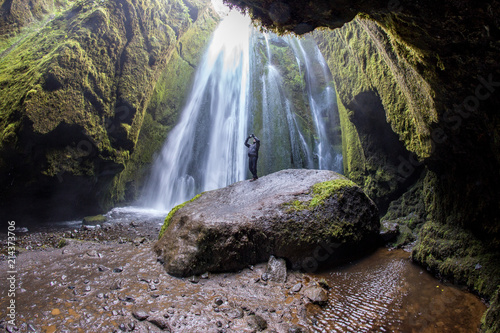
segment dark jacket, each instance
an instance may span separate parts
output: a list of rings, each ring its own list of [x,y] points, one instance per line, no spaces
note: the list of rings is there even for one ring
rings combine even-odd
[[[246,140],[245,142],[245,146],[249,148],[248,151],[248,156],[258,156],[258,152],[260,147],[260,140],[256,137],[254,135],[253,139],[254,138],[256,142],[250,145],[248,142],[249,139],[253,137],[249,136]]]

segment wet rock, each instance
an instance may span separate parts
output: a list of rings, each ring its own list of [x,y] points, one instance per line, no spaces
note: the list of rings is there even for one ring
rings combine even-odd
[[[133,317],[140,321],[146,320],[149,316],[149,314],[142,310],[137,310],[132,312]]]
[[[163,317],[155,317],[147,320],[162,330],[164,330],[170,332],[171,332],[171,329],[169,323],[167,319]]]
[[[265,273],[263,274],[266,274],[266,279],[275,282],[281,283],[285,283],[287,278],[287,276],[286,263],[284,259],[278,259],[271,255],[268,262]]]
[[[110,269],[104,266],[100,265],[98,267],[98,271],[101,272],[103,272],[108,270]]]
[[[107,221],[107,219],[105,216],[101,215],[97,215],[95,216],[91,216],[85,217],[82,221],[83,225],[101,225]]]
[[[323,288],[319,286],[315,285],[316,286],[311,286],[304,289],[303,294],[306,297],[313,303],[322,305],[328,301],[328,292]]]
[[[326,290],[330,290],[331,287],[330,286],[326,280],[325,279],[321,279],[317,282],[319,286]]]
[[[399,231],[399,226],[397,223],[393,222],[384,221],[383,220],[382,225],[380,232],[380,236],[383,242],[386,243],[390,242],[396,239],[400,232]]]
[[[260,316],[256,315],[251,315],[247,318],[247,322],[249,326],[249,327],[257,331],[262,331],[266,329],[267,327],[267,321]]]
[[[302,286],[302,285],[300,282],[296,284],[290,289],[294,292],[299,292],[301,290]]]
[[[200,281],[200,277],[196,276],[192,276],[192,277],[188,279],[188,281],[194,284],[198,283]]]
[[[293,326],[288,329],[288,333],[302,333],[304,332],[301,327],[297,326]]]
[[[154,246],[157,255],[161,257],[167,272],[175,276],[191,276],[206,272],[237,271],[255,263],[267,261],[270,255],[286,259],[294,269],[314,270],[320,266],[342,263],[373,248],[378,243],[379,220],[376,206],[360,188],[346,178],[332,171],[324,170],[284,170],[261,178],[256,182],[239,182],[222,189],[205,192],[195,200],[188,203],[174,213],[163,236]],[[315,184],[321,191],[313,193],[312,188]]]

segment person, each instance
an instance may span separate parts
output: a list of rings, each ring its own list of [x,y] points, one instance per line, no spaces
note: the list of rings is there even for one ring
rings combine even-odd
[[[249,167],[251,173],[252,173],[253,177],[254,178],[249,181],[254,181],[258,179],[257,172],[257,167],[258,153],[260,146],[260,141],[254,134],[250,134],[252,135],[248,136],[245,142],[245,146],[248,147]],[[248,142],[250,138],[253,138],[253,144],[250,145]]]

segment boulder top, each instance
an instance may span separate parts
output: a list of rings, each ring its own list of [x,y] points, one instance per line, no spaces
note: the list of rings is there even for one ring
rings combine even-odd
[[[309,194],[312,186],[317,183],[339,179],[347,180],[347,178],[335,172],[329,170],[287,169],[264,176],[255,181],[244,180],[220,189],[205,192],[196,200],[185,205],[182,209],[182,214],[187,215],[194,220],[203,219],[205,223],[209,222],[213,223],[224,222],[242,223],[257,219],[269,213],[281,208],[283,203],[303,199]]]

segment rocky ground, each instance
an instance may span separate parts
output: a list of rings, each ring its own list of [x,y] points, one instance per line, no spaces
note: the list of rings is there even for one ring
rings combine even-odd
[[[100,228],[84,227],[77,229],[19,234],[17,245],[20,251],[16,263],[16,328],[3,320],[0,325],[12,332],[127,332],[253,332],[265,330],[269,332],[307,332],[306,315],[308,307],[315,307],[310,298],[320,301],[327,293],[317,282],[298,272],[289,272],[285,282],[273,282],[266,272],[266,264],[251,266],[233,274],[206,274],[180,279],[167,275],[151,248],[158,232],[149,224],[133,223],[119,224],[105,224]],[[6,280],[7,262],[5,255],[0,262],[1,280]],[[3,309],[8,305],[7,288],[2,288],[0,305]]]

